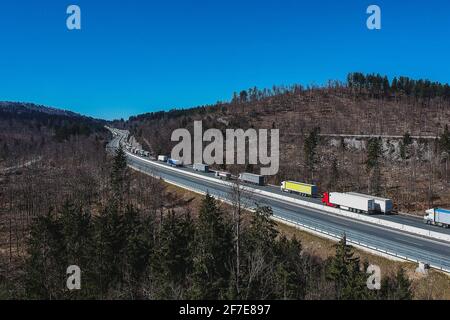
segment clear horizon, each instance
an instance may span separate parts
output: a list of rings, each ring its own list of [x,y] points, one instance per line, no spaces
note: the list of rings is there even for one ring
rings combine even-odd
[[[0,80],[0,101],[28,102],[68,110],[92,117],[108,120],[119,119],[144,113],[214,104],[218,101],[229,101],[233,93],[253,87],[270,88],[274,85],[323,85],[329,80],[345,81],[348,72],[379,73],[388,77],[405,76],[417,79],[422,78],[449,84],[450,28],[450,3],[443,0],[429,1],[426,6],[416,0],[402,3],[383,0],[371,2],[352,0],[342,4],[324,0],[311,3],[290,0],[276,1],[232,1],[211,3],[205,0],[190,2],[174,1],[170,3],[146,2],[131,0],[124,4],[119,1],[75,1],[81,9],[81,30],[68,31],[66,24],[68,3],[58,3],[48,0],[35,1],[19,0],[12,3],[2,3],[0,13],[0,40],[4,48],[0,52],[2,76]],[[372,3],[381,7],[382,30],[368,30],[366,9]]]

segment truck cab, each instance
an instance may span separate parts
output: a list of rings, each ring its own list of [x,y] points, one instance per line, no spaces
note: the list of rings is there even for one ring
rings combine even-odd
[[[434,209],[428,209],[430,210],[426,210],[425,213],[426,213],[424,217],[424,223],[429,224],[433,224],[434,222]]]
[[[448,228],[450,227],[450,210],[439,208],[434,208],[426,211],[426,215],[424,217],[424,223],[432,225],[436,225],[441,227]]]
[[[230,180],[231,178],[231,173],[225,172],[223,172],[217,171],[215,174],[216,177],[222,180]]]
[[[329,192],[325,192],[323,195],[322,199],[322,203],[326,206],[331,207],[338,207],[330,202]]]

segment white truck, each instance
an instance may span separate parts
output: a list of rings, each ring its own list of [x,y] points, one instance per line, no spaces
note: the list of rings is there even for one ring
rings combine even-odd
[[[205,164],[197,163],[193,165],[193,170],[195,171],[208,173],[209,171],[209,166]]]
[[[375,203],[375,212],[379,212],[384,214],[388,214],[392,212],[393,208],[393,201],[390,199],[378,197],[373,196],[354,192],[348,192],[348,194],[350,194],[358,196],[365,197],[369,199],[373,199]]]
[[[434,208],[426,211],[426,215],[424,217],[424,222],[427,224],[433,225],[437,225],[445,228],[449,228],[450,226],[450,210],[438,208]]]
[[[230,180],[231,178],[231,173],[225,172],[216,171],[215,176],[216,177],[222,180]]]
[[[163,155],[159,155],[158,157],[158,161],[163,162],[167,162],[168,158],[168,157]]]
[[[244,182],[257,185],[262,186],[265,184],[265,180],[264,176],[250,173],[241,173],[239,176],[239,180],[243,182]]]
[[[366,213],[371,214],[375,209],[375,204],[374,200],[369,198],[357,195],[347,193],[332,192],[328,193],[325,193],[322,202],[326,203],[329,206],[336,207],[353,212],[360,213]]]
[[[183,166],[183,162],[180,160],[173,159],[169,158],[167,161],[167,165],[168,164],[173,167],[179,167]]]

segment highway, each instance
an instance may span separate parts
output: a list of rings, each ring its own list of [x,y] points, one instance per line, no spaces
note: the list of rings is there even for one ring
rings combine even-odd
[[[346,234],[349,241],[361,247],[410,261],[429,263],[433,267],[450,272],[450,243],[445,242],[407,233],[397,230],[360,221],[291,203],[281,201],[276,199],[276,195],[281,193],[278,187],[269,186],[261,188],[274,193],[274,198],[254,193],[244,193],[243,202],[253,209],[258,204],[272,207],[275,217],[300,225],[304,229],[309,229],[336,238]],[[215,182],[190,175],[189,172],[193,172],[191,168],[182,168],[176,171],[166,165],[156,164],[150,160],[127,154],[128,163],[131,167],[144,173],[159,177],[168,182],[190,190],[203,193],[207,192],[216,197],[225,200],[229,200],[231,196],[231,191],[229,186],[222,184],[219,179]],[[449,230],[424,225],[418,218],[405,216],[382,216],[386,219],[398,220],[405,224],[418,225],[422,228],[432,228],[436,231],[445,233]],[[110,148],[118,148],[122,136],[116,136],[110,143]],[[213,174],[199,173],[195,174],[213,177]],[[320,201],[317,199],[309,199],[313,201]],[[298,197],[304,200],[308,198]],[[297,197],[292,195],[288,196]]]

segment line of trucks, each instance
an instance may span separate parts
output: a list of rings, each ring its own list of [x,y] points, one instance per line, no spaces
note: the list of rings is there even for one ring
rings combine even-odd
[[[137,148],[131,146],[133,145],[127,144],[126,143],[125,147],[128,151],[134,154],[139,155],[143,157],[150,157],[150,152]]]
[[[379,213],[384,214],[390,214],[393,210],[393,200],[354,192],[324,192],[321,200],[324,205],[330,207],[338,208],[352,212],[358,213],[369,214]],[[283,181],[280,187],[280,191],[300,195],[306,197],[319,198],[318,187],[315,185],[293,181]],[[450,210],[437,208],[427,210],[424,219],[424,223],[431,225],[435,225],[447,228],[450,228]],[[265,176],[245,172],[240,174],[237,178],[240,182],[261,186],[265,186]],[[181,161],[168,158],[167,156],[159,156],[158,161],[164,162],[175,167],[179,167],[183,165]],[[210,172],[208,165],[202,164],[193,164],[193,170],[206,173]],[[226,172],[216,171],[215,175],[218,179],[225,180],[230,180],[232,177],[231,173]]]

